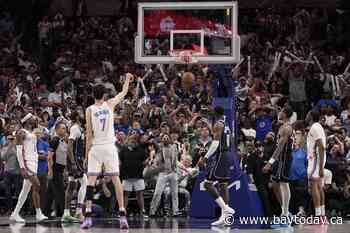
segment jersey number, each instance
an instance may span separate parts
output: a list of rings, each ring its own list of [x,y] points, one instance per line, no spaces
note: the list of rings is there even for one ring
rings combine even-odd
[[[100,119],[100,121],[102,125],[102,131],[104,131],[106,122],[106,121],[105,117],[104,119]]]

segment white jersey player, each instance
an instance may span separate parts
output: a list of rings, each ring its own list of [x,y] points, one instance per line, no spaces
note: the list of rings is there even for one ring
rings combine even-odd
[[[319,122],[314,122],[316,123],[313,123],[308,133],[307,137],[307,141],[308,163],[308,175],[309,179],[319,179],[320,177],[320,168],[324,169],[324,167],[326,163],[326,157],[325,150],[321,153],[323,153],[322,157],[324,158],[322,164],[320,162],[321,157],[319,149],[317,146],[317,141],[322,144],[323,148],[326,148],[326,136],[324,130],[322,126]]]
[[[10,215],[10,220],[24,223],[25,221],[19,214],[21,209],[23,206],[31,189],[32,189],[32,198],[34,206],[36,209],[36,218],[39,222],[47,219],[47,217],[42,214],[40,207],[40,183],[37,176],[38,161],[37,144],[37,138],[33,131],[37,124],[37,120],[33,115],[29,113],[22,120],[23,128],[18,131],[16,135],[16,141],[17,157],[20,167],[22,175],[24,179],[22,189],[19,195],[18,200],[14,212]]]
[[[309,182],[311,186],[311,192],[315,209],[315,217],[325,217],[325,196],[323,188],[324,169],[326,161],[326,150],[325,152],[326,144],[326,137],[325,132],[322,126],[319,122],[320,118],[320,113],[313,110],[310,114],[312,124],[307,136],[307,143],[308,165],[308,172]]]
[[[102,172],[102,167],[104,176],[111,176],[115,187],[119,207],[120,221],[120,229],[128,229],[128,225],[126,217],[126,212],[124,207],[123,190],[119,177],[119,161],[117,149],[115,143],[116,140],[114,130],[114,107],[121,102],[127,94],[129,86],[129,82],[134,77],[128,73],[121,93],[105,102],[105,87],[102,85],[95,86],[93,92],[94,92],[95,104],[89,107],[86,111],[86,121],[87,125],[86,136],[86,147],[88,166],[87,172],[88,178],[88,183],[86,197],[87,201],[86,208],[86,217],[81,227],[85,229],[92,226],[91,213],[91,208],[93,195],[93,191],[97,178]]]

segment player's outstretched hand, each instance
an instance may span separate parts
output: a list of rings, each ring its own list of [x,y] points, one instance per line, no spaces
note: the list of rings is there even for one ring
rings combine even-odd
[[[131,82],[134,80],[134,76],[130,73],[127,73],[126,76],[126,81],[130,83]]]

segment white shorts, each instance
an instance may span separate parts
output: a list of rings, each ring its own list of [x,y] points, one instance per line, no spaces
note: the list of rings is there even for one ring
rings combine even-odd
[[[123,181],[123,185],[124,191],[130,192],[135,191],[141,191],[145,190],[145,184],[144,179],[128,179]]]
[[[90,176],[98,176],[102,174],[102,171],[104,176],[119,176],[119,158],[116,146],[113,144],[107,144],[103,145],[93,145],[90,150],[89,152],[88,159],[88,168],[87,175]]]
[[[24,161],[25,168],[27,171],[29,176],[36,176],[37,174],[38,166],[38,162],[36,161]]]
[[[320,164],[319,160],[319,156],[314,157],[316,158],[308,158],[308,169],[307,171],[309,180],[310,179],[316,179],[320,178],[319,174]],[[324,168],[326,163],[326,159],[324,159],[324,161],[323,168]]]

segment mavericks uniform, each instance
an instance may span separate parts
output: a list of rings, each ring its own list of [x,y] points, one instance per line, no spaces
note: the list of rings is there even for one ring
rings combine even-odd
[[[85,172],[84,168],[85,148],[85,143],[83,131],[79,125],[75,124],[70,128],[70,132],[69,139],[74,141],[73,146],[73,153],[74,161],[76,165],[78,170],[78,174],[74,174],[74,178],[81,178]],[[73,176],[72,174],[69,175]]]
[[[27,171],[29,176],[33,176],[37,175],[38,163],[37,143],[37,138],[35,134],[24,129],[20,129],[25,133],[25,137],[23,143],[23,149],[22,154],[24,163],[24,167]]]
[[[231,150],[232,140],[232,136],[227,126],[225,129],[222,133],[220,140],[219,145],[215,153],[208,159],[206,169],[206,179],[209,181],[216,181],[225,182],[229,181],[231,176],[230,167],[232,163],[232,162],[229,158],[229,154]],[[217,124],[221,124],[225,126],[225,121],[221,120],[216,123]]]
[[[273,164],[272,173],[272,180],[278,183],[281,182],[289,182],[290,168],[291,168],[292,160],[292,155],[294,140],[294,135],[291,135],[288,139],[288,140],[281,152],[279,156],[277,161]],[[280,139],[280,132],[278,135],[277,142],[277,147]]]
[[[326,136],[323,128],[321,124],[319,123],[314,123],[311,127],[309,132],[307,136],[307,145],[308,165],[308,175],[309,179],[315,178],[319,178],[320,161],[320,157],[319,152],[316,148],[316,141],[320,138],[325,149],[326,147]],[[322,166],[324,168],[326,161],[326,154],[324,154],[324,162]]]
[[[91,112],[91,125],[93,133],[92,147],[89,152],[88,159],[88,175],[97,176],[102,173],[102,167],[104,168],[103,175],[110,176],[119,175],[119,160],[116,146],[115,146],[114,121],[114,116],[113,109],[108,106],[107,102],[103,102],[103,104],[99,106],[95,104],[89,107]]]

